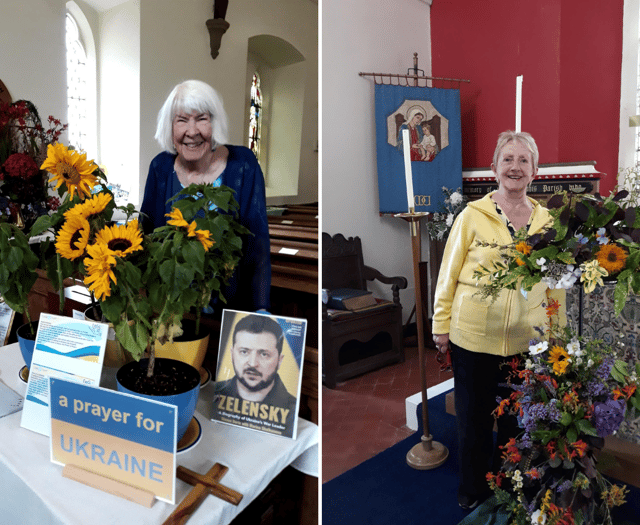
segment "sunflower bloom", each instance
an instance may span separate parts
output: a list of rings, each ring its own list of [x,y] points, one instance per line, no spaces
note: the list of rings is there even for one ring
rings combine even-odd
[[[70,260],[74,260],[84,255],[89,240],[90,232],[90,225],[84,218],[73,216],[65,221],[56,238],[56,251],[63,257]]]
[[[521,241],[516,244],[515,249],[519,252],[525,255],[529,255],[530,254],[532,250],[532,246],[528,245],[525,241]]]
[[[211,233],[207,230],[195,230],[196,239],[201,242],[206,252],[213,245],[215,241],[211,237]]]
[[[136,251],[142,250],[142,242],[143,238],[138,225],[138,220],[134,219],[125,225],[119,225],[107,226],[101,230],[96,235],[95,243],[105,245],[110,252],[115,256],[124,257]]]
[[[611,274],[618,272],[624,268],[627,256],[626,250],[614,244],[608,244],[601,247],[597,254],[597,258],[599,265]]]
[[[563,375],[567,370],[568,365],[570,364],[569,355],[564,348],[558,346],[554,346],[549,354],[549,363],[552,364],[554,373],[557,375]]]
[[[189,227],[189,223],[185,220],[180,210],[174,207],[171,212],[164,215],[172,219],[167,221],[167,224],[178,227]]]
[[[109,203],[112,201],[112,196],[107,193],[98,193],[81,203],[77,204],[72,208],[65,212],[65,217],[75,216],[79,216],[87,220],[90,220],[104,211]]]
[[[115,257],[105,244],[99,243],[88,246],[87,250],[88,256],[85,260],[85,265],[88,274],[83,281],[87,285],[89,290],[94,293],[98,300],[103,300],[111,295],[111,288],[110,281],[117,285],[117,280],[113,271],[113,267],[116,263]]]
[[[195,221],[194,221],[187,225],[187,235],[188,237],[192,237],[196,236],[196,231],[197,225]]]
[[[48,144],[47,157],[40,169],[47,170],[51,175],[50,180],[57,183],[54,189],[57,189],[64,183],[71,199],[76,192],[80,198],[83,199],[91,195],[91,190],[97,183],[97,178],[93,173],[97,167],[93,161],[87,161],[86,154],[81,154],[74,150],[70,150],[62,144],[58,143],[54,145]]]

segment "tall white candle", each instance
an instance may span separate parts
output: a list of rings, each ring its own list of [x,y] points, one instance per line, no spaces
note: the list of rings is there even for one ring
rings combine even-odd
[[[521,129],[522,105],[522,91],[523,75],[519,75],[516,79],[516,112],[515,131],[520,133]]]
[[[415,207],[414,202],[414,196],[412,174],[411,163],[409,130],[404,128],[402,133],[403,139],[403,146],[405,170],[406,190],[407,194],[409,213]]]

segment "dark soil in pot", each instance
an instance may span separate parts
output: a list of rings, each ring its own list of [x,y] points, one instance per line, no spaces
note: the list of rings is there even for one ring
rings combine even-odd
[[[117,379],[126,389],[147,395],[177,395],[193,389],[200,381],[200,375],[194,367],[185,363],[171,359],[163,359],[157,358],[155,362],[154,375],[148,379],[147,374],[148,359],[143,359],[138,362],[132,362],[122,367],[117,373]]]

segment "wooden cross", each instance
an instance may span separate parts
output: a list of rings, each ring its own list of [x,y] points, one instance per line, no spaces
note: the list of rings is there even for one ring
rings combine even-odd
[[[177,466],[176,478],[195,486],[191,491],[169,517],[165,521],[162,525],[183,525],[196,510],[208,495],[213,495],[237,506],[242,499],[243,495],[219,483],[220,479],[227,473],[228,467],[216,463],[204,476],[181,466]]]

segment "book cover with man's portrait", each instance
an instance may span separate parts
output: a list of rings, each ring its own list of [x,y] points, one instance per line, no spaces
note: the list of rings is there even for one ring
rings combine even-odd
[[[213,408],[211,420],[295,439],[297,434],[297,416],[299,405],[307,322],[303,319],[229,310],[223,310]]]

